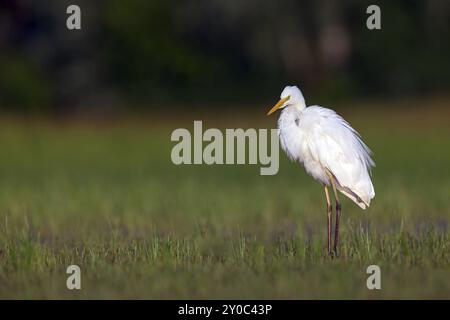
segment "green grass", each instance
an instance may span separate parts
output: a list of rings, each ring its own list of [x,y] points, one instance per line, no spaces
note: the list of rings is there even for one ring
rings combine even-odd
[[[422,109],[391,110],[387,107],[366,112],[345,110],[341,112],[361,133],[375,153],[376,166],[373,178],[377,194],[370,208],[364,212],[348,200],[343,200],[340,257],[331,260],[325,253],[326,214],[322,188],[303,172],[299,164],[291,163],[281,154],[280,172],[275,176],[259,176],[259,166],[174,166],[170,160],[170,132],[177,127],[192,128],[193,119],[204,119],[204,127],[274,127],[276,119],[254,116],[228,117],[201,113],[169,121],[170,117],[98,125],[16,120],[3,122],[0,131],[0,298],[346,298],[450,298],[450,241],[448,230],[450,219],[450,130],[448,112]],[[82,291],[66,290],[66,267],[71,264],[80,265],[82,272]],[[382,273],[382,291],[366,289],[366,267],[373,264],[380,265]]]

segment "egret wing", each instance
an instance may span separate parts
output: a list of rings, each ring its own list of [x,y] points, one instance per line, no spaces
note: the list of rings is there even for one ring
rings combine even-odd
[[[351,199],[363,209],[369,206],[371,200],[375,194],[373,186],[370,177],[370,171],[374,163],[371,158],[371,152],[361,139],[360,135],[341,117],[332,110],[316,106],[308,107],[307,119],[309,128],[307,139],[308,146],[311,154],[316,161],[320,162],[322,166],[332,174],[337,182],[337,186],[340,191]]]

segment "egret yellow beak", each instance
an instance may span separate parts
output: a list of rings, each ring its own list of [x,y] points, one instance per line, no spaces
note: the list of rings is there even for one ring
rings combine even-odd
[[[290,99],[290,95],[284,98],[279,100],[271,109],[267,114],[268,116],[270,115],[282,106],[283,106],[284,103]]]

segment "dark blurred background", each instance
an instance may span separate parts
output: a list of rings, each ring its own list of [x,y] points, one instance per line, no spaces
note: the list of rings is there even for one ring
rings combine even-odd
[[[446,0],[412,1],[307,1],[232,0],[148,1],[138,0],[84,1],[80,0],[64,1],[59,0],[29,1],[0,0],[0,109],[4,111],[60,113],[99,110],[153,110],[164,105],[180,106],[195,105],[239,104],[252,106],[276,99],[285,84],[297,84],[313,102],[360,98],[418,96],[446,93],[450,87],[450,2]],[[70,32],[66,27],[66,7],[71,4],[80,5],[82,14],[82,30]],[[382,29],[373,31],[366,29],[367,9],[368,4],[377,4],[381,7]]]

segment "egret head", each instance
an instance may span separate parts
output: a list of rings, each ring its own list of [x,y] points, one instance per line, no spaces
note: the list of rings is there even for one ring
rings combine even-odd
[[[297,86],[286,86],[283,90],[280,96],[280,99],[277,104],[276,103],[268,113],[267,115],[269,115],[276,111],[278,109],[280,109],[290,105],[295,105],[301,109],[303,109],[306,107],[304,98],[301,92]]]

